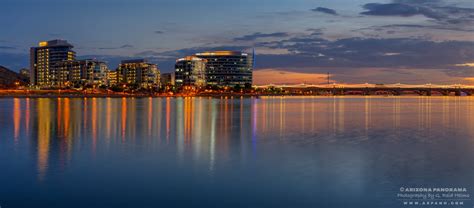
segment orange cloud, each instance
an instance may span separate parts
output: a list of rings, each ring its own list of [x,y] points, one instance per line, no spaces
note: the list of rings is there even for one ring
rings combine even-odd
[[[253,72],[254,79],[253,83],[257,85],[276,84],[299,84],[303,83],[310,84],[323,84],[327,83],[328,74],[309,73],[293,72],[277,69],[263,69],[261,70],[257,70]],[[331,83],[335,81],[330,80]]]
[[[474,82],[474,77],[467,77],[463,79],[467,81],[471,84]]]
[[[456,64],[455,66],[470,67],[474,67],[474,63],[466,63],[462,64]]]

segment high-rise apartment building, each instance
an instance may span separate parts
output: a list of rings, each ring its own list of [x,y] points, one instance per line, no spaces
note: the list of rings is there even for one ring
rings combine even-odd
[[[53,40],[45,42],[40,42],[38,47],[32,47],[30,50],[30,81],[32,85],[42,88],[46,88],[55,87],[59,85],[60,79],[60,74],[54,66],[59,62],[64,61],[70,61],[75,60],[76,53],[72,50],[73,46],[64,40]]]

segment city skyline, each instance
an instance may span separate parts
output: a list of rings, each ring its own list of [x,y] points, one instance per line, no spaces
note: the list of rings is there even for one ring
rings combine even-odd
[[[123,59],[145,58],[159,65],[162,72],[171,72],[176,59],[202,51],[219,50],[255,50],[258,55],[254,75],[256,84],[269,84],[268,76],[276,83],[326,82],[328,71],[332,79],[340,83],[437,83],[442,84],[461,83],[472,84],[474,55],[474,18],[471,14],[474,10],[474,4],[465,0],[448,1],[404,0],[382,1],[374,0],[302,1],[249,1],[237,2],[206,0],[188,7],[192,0],[166,1],[141,0],[132,2],[128,0],[114,1],[103,0],[95,1],[70,0],[66,1],[47,0],[40,3],[27,0],[14,1],[6,0],[0,12],[19,21],[12,26],[5,17],[0,22],[0,26],[9,29],[0,35],[0,64],[17,71],[28,66],[28,48],[39,41],[59,38],[71,41],[80,58],[94,58],[107,61],[113,69]],[[37,11],[38,18],[25,18],[21,15]],[[181,15],[172,14],[179,7]],[[45,21],[49,24],[40,24]]]
[[[169,77],[169,82],[161,83],[161,73],[157,64],[152,63],[145,59],[134,59],[122,60],[116,69],[110,69],[104,61],[93,59],[76,59],[76,52],[72,49],[75,47],[66,40],[57,39],[39,42],[37,47],[30,47],[30,70],[22,69],[22,73],[30,79],[28,87],[39,89],[69,89],[73,88],[77,89],[98,88],[112,90],[139,89],[143,90],[162,91],[199,91],[205,88],[224,88],[235,87],[239,92],[242,86],[249,90],[252,86],[252,81],[255,56],[255,51],[251,54],[237,51],[205,51],[176,60],[175,70]],[[19,81],[12,85],[23,87]]]

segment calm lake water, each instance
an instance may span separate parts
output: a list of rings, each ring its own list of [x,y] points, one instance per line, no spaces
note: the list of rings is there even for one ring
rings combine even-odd
[[[472,196],[474,185],[474,98],[460,97],[263,97],[259,99],[240,98],[225,99],[195,98],[124,98],[0,99],[0,204],[1,208],[26,207],[405,207],[397,196],[401,187],[464,187]],[[473,207],[471,200],[464,200],[464,206],[453,207]]]

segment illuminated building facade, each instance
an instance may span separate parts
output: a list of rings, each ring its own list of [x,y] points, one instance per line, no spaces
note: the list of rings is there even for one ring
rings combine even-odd
[[[103,85],[107,85],[107,75],[108,69],[106,63],[101,61],[93,60],[74,60],[70,61],[61,61],[56,63],[53,67],[56,72],[57,76],[56,81],[57,79],[56,87],[67,87],[71,86],[76,87],[82,87],[88,85],[95,87]]]
[[[178,87],[188,86],[197,87],[204,87],[206,84],[206,66],[207,60],[205,59],[199,58],[195,56],[187,56],[189,57],[182,58],[177,60],[175,66],[175,85]]]
[[[158,69],[156,64],[152,64],[147,62],[147,60],[143,59],[137,59],[135,60],[125,60],[121,62],[117,71],[118,73],[118,82],[122,84],[134,85],[138,85],[138,86],[147,88],[152,87],[159,87],[160,83],[160,73]]]
[[[252,55],[245,53],[233,51],[214,51],[208,52],[198,53],[194,56],[207,60],[206,67],[206,81],[207,85],[228,86],[234,86],[238,85],[243,86],[247,84],[252,84],[253,59]]]
[[[118,81],[118,74],[116,70],[109,70],[107,73],[107,78],[108,86],[113,86],[117,85]]]
[[[37,87],[44,88],[56,87],[59,83],[59,74],[54,67],[56,63],[63,61],[70,61],[75,60],[76,54],[72,49],[74,47],[65,40],[52,40],[45,42],[40,42],[38,47],[34,47],[30,48],[30,81],[32,85]]]

